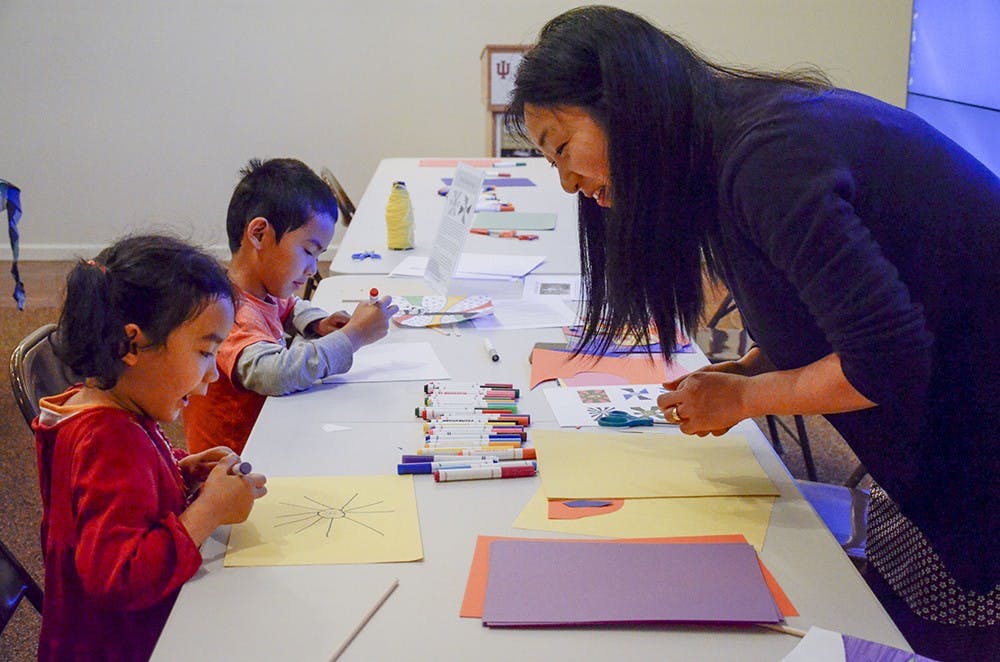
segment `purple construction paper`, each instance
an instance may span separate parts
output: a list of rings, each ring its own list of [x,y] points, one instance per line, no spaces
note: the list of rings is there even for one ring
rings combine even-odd
[[[497,540],[490,544],[489,570],[483,612],[483,624],[493,627],[562,626],[603,624],[676,623],[775,623],[783,619],[763,578],[754,548],[746,544],[692,544],[584,542]]]
[[[935,662],[928,658],[910,653],[894,647],[844,634],[842,636],[846,662]]]
[[[484,179],[483,185],[491,185],[497,187],[534,187],[535,185],[533,181],[527,178],[509,177],[500,177],[492,178]],[[452,182],[452,178],[441,178],[446,186],[451,186]]]

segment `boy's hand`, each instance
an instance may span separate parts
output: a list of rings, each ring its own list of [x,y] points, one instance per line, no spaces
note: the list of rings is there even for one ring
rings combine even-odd
[[[341,330],[351,340],[353,349],[356,351],[361,347],[372,343],[386,336],[390,318],[397,313],[399,308],[391,303],[391,297],[386,296],[374,303],[364,302],[359,303],[349,321]]]
[[[345,311],[338,311],[312,325],[313,332],[318,336],[324,336],[335,331],[342,329],[345,325],[349,323],[351,319],[351,315]]]

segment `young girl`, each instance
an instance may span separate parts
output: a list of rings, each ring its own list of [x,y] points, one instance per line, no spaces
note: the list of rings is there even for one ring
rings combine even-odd
[[[34,423],[43,511],[41,534],[45,563],[45,598],[39,650],[39,660],[148,660],[180,588],[201,566],[199,546],[218,525],[246,520],[254,500],[266,492],[263,475],[236,476],[229,471],[239,458],[227,448],[214,448],[192,456],[171,447],[156,422],[174,420],[192,395],[200,395],[217,376],[215,353],[234,321],[234,294],[225,272],[214,259],[178,239],[151,235],[125,238],[99,254],[95,260],[78,263],[70,273],[55,346],[58,357],[86,380],[62,394],[41,400],[41,413]]]

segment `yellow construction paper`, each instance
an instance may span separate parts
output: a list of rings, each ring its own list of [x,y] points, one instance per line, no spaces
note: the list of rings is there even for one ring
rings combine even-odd
[[[571,520],[548,520],[548,500],[539,489],[512,525],[516,528],[618,538],[634,538],[742,534],[758,551],[762,549],[775,497],[718,497],[625,499],[622,509],[603,515]]]
[[[674,434],[596,433],[573,431],[537,430],[533,434],[543,491],[547,498],[572,499],[727,496],[775,496],[779,493],[754,456],[745,437],[735,434],[704,437]]]
[[[232,526],[224,566],[255,566],[393,562],[420,560],[423,556],[412,476],[332,476],[299,478],[281,477],[269,478],[267,484],[268,493],[256,502],[247,521]]]

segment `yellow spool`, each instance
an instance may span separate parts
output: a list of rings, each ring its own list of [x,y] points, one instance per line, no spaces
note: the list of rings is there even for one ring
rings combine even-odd
[[[414,245],[414,220],[412,203],[404,182],[398,181],[393,183],[385,212],[388,248],[396,250],[412,249]]]

